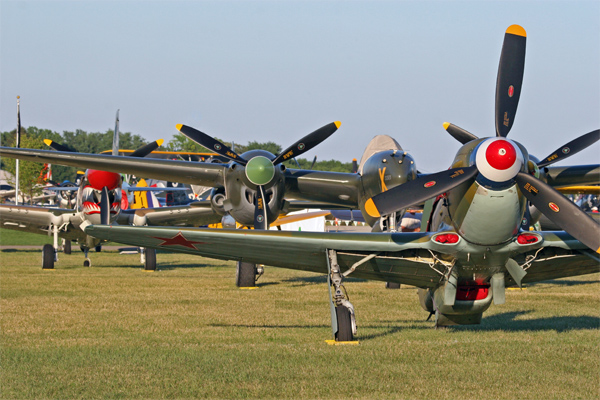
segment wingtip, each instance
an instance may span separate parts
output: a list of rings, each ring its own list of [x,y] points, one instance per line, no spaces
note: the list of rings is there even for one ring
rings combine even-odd
[[[516,25],[511,25],[506,31],[507,34],[511,34],[524,37],[527,37],[525,29],[519,25],[518,25],[514,24]]]

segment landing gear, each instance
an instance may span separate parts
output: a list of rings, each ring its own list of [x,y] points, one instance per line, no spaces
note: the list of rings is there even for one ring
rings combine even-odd
[[[400,283],[392,282],[386,282],[385,288],[388,289],[400,289],[401,285]]]
[[[71,250],[72,248],[71,244],[71,240],[63,239],[63,253],[69,255],[71,254]]]
[[[102,251],[102,247],[103,246],[99,245],[95,247],[95,251],[97,252],[101,252]]]
[[[257,278],[257,269],[255,264],[244,262],[238,261],[236,264],[236,285],[241,288],[255,287]]]
[[[333,250],[328,250],[327,254],[328,258],[328,279],[330,295],[330,306],[332,322],[332,329],[336,342],[352,342],[357,331],[354,308],[352,304],[348,301],[347,297],[344,292],[342,282],[343,275],[340,270],[337,260],[337,253]]]
[[[55,250],[53,246],[49,244],[45,244],[43,247],[42,252],[42,268],[45,269],[54,269],[55,254]]]
[[[155,271],[156,269],[156,250],[151,248],[145,248],[144,250],[143,248],[144,256],[144,270],[147,271]]]
[[[88,247],[81,246],[80,248],[84,253],[85,259],[83,263],[83,266],[86,267],[90,267],[91,265],[91,259],[88,257],[89,249]]]
[[[344,306],[336,306],[336,313],[338,329],[335,335],[336,341],[344,342],[345,341],[353,341],[353,329],[352,318],[354,317],[350,310]],[[355,325],[354,330],[355,332]]]

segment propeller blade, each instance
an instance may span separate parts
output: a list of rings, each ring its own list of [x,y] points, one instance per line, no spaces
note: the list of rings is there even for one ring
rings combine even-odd
[[[365,205],[365,209],[370,216],[375,217],[382,215],[387,215],[406,208],[409,206],[422,203],[427,200],[435,197],[471,179],[477,175],[478,171],[476,166],[462,168],[456,168],[420,177],[414,180],[410,181],[379,194],[368,200]]]
[[[334,133],[338,129],[342,122],[337,121],[326,125],[307,135],[283,151],[273,160],[273,164],[276,165],[282,162],[298,156],[310,150],[322,142]]]
[[[264,196],[263,186],[257,186],[256,196],[256,201],[254,217],[254,230],[267,230],[269,227],[267,219],[267,208],[268,206],[265,200],[265,194]]]
[[[549,156],[536,165],[541,168],[562,160],[588,147],[600,139],[600,130],[595,130],[579,137],[568,143],[556,150]]]
[[[116,115],[115,126],[113,140],[112,155],[114,156],[118,156],[119,154],[119,110],[117,110]]]
[[[600,224],[597,223],[583,211],[567,198],[548,185],[527,173],[519,172],[516,178],[516,182],[521,191],[530,202],[549,219],[572,236],[594,251],[600,253]]]
[[[74,152],[74,151],[58,143],[53,141],[50,139],[44,139],[44,143],[50,147],[52,149],[57,151]]]
[[[110,203],[108,189],[106,186],[104,186],[101,193],[100,209],[101,223],[103,225],[108,225],[110,221]]]
[[[129,155],[131,157],[144,157],[152,152],[162,145],[164,141],[163,139],[159,139],[159,140],[153,142],[145,145],[139,148]]]
[[[444,122],[443,126],[446,131],[462,144],[465,144],[473,140],[479,139],[478,137],[463,129],[453,124],[446,122]]]
[[[194,128],[181,124],[176,125],[176,127],[180,132],[190,139],[206,148],[243,165],[247,165],[247,160],[244,159],[227,146],[206,134]]]
[[[316,163],[317,159],[317,155],[315,155],[312,162],[310,168],[308,169],[312,170],[314,167]]]
[[[505,138],[508,134],[513,124],[521,92],[524,69],[526,42],[526,32],[520,25],[512,25],[506,31],[502,49],[498,72],[496,90],[495,116],[496,120],[496,136]]]

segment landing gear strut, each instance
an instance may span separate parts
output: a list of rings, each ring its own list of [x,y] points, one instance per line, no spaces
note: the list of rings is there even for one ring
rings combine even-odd
[[[342,282],[343,276],[337,261],[337,253],[333,250],[328,250],[328,280],[330,295],[330,306],[332,322],[332,331],[337,342],[348,342],[353,341],[357,331],[354,308],[352,304],[348,301],[347,297],[344,292]]]

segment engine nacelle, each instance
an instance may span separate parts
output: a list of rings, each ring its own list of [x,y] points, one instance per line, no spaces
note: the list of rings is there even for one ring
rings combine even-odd
[[[376,195],[386,191],[394,187],[405,183],[417,177],[417,170],[413,159],[407,152],[401,150],[387,150],[378,152],[374,154],[366,161],[362,167],[362,180],[364,196],[361,200],[360,206],[366,221],[372,226],[376,219],[368,215],[364,210],[364,202]]]

